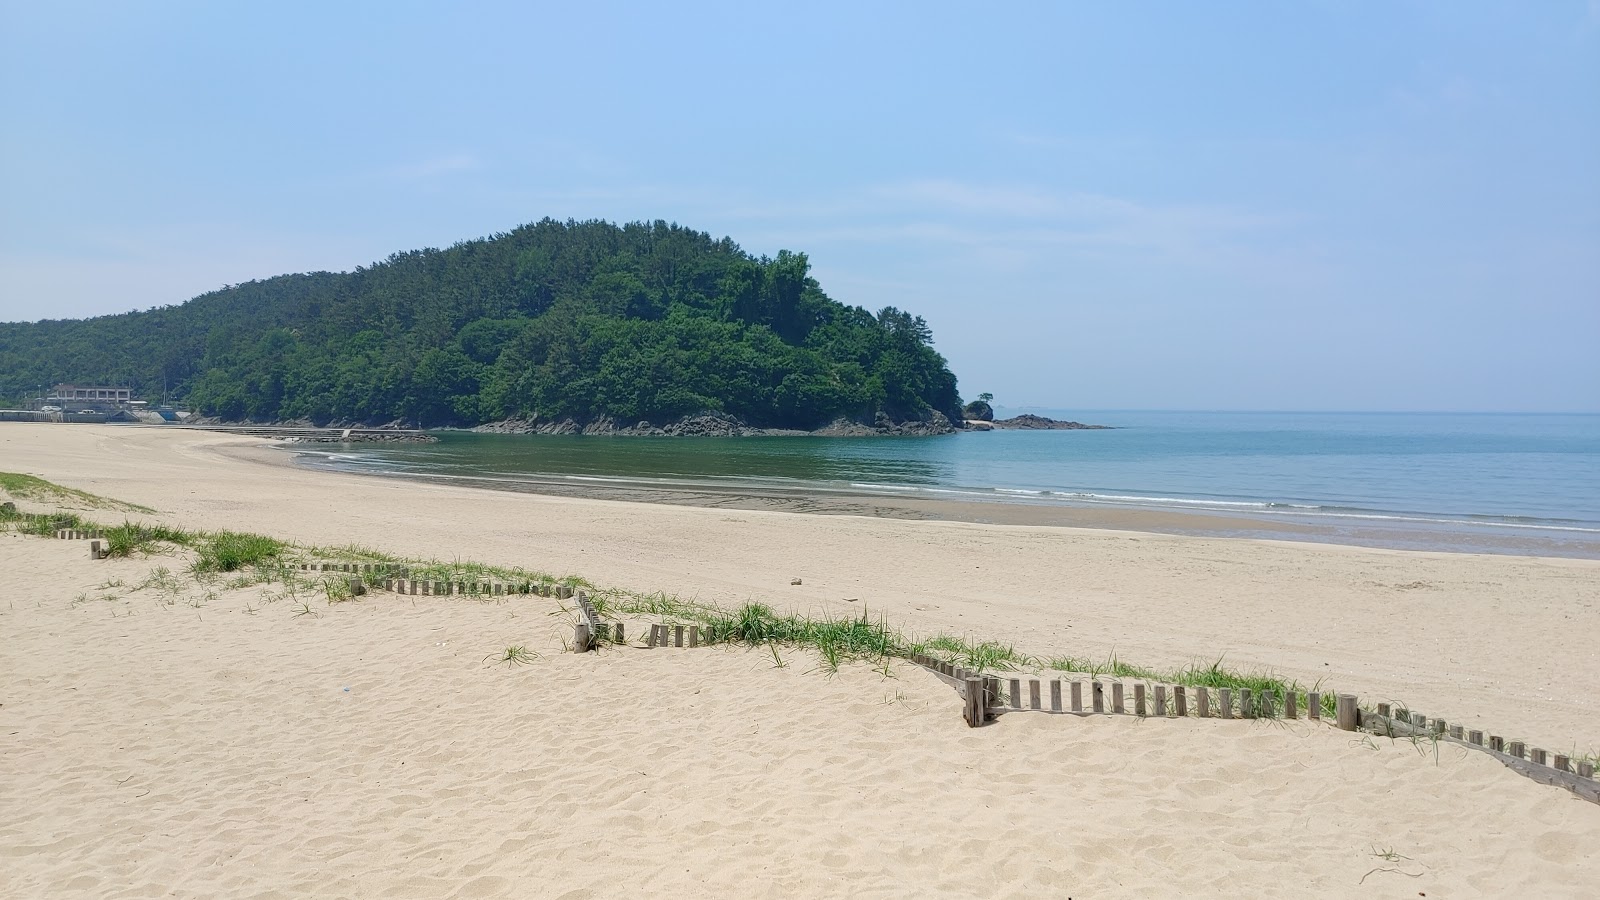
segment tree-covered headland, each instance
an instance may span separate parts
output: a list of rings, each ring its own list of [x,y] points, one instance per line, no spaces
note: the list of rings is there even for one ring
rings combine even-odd
[[[731,241],[661,222],[624,224],[548,220],[452,247],[399,253],[355,272],[287,275],[226,287],[175,306],[90,319],[0,324],[0,394],[20,399],[58,380],[129,383],[139,396],[184,398],[196,411],[228,420],[291,420],[469,426],[501,420],[665,422],[703,411],[722,412],[759,427],[815,429],[841,417],[860,422],[962,419],[957,384],[922,318],[890,307],[874,313],[831,300],[809,274],[806,255],[784,251],[775,258],[753,257]]]

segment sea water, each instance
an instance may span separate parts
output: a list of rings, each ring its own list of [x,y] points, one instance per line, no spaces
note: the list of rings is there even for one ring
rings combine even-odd
[[[935,438],[628,438],[490,435],[447,431],[431,445],[360,445],[312,455],[321,465],[423,478],[462,478],[502,482],[737,491],[754,490],[843,495],[910,496],[995,502],[1201,511],[1329,525],[1347,534],[1403,532],[1419,536],[1388,545],[1458,549],[1451,536],[1476,535],[1471,548],[1527,550],[1531,540],[1560,555],[1591,555],[1600,545],[1600,416],[1596,415],[1097,411],[1073,414],[1079,420],[1112,426],[1107,430],[969,432]]]

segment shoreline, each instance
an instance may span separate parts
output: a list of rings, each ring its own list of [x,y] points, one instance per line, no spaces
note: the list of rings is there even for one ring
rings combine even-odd
[[[1555,530],[1520,533],[1515,526],[1490,523],[1474,524],[1394,517],[1377,524],[1360,516],[1250,513],[1061,501],[1047,503],[1000,496],[989,499],[949,499],[889,496],[876,493],[775,487],[657,486],[646,484],[605,484],[534,475],[502,479],[465,475],[360,470],[319,462],[323,451],[273,443],[262,448],[291,455],[290,464],[310,470],[423,483],[447,484],[506,493],[704,508],[996,525],[1095,529],[1195,537],[1296,541],[1376,549],[1600,560],[1600,535]]]

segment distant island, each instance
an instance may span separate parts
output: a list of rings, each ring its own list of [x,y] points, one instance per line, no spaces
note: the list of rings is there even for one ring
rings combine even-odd
[[[485,430],[601,434],[941,434],[960,429],[964,418],[956,381],[922,317],[888,306],[873,312],[831,300],[811,276],[806,254],[780,251],[775,258],[751,256],[732,241],[662,222],[622,224],[545,220],[505,233],[440,249],[409,250],[353,272],[286,275],[224,287],[179,305],[89,319],[0,324],[0,399],[25,400],[43,384],[77,381],[126,385],[137,395],[184,400],[200,420],[233,423],[481,428]]]

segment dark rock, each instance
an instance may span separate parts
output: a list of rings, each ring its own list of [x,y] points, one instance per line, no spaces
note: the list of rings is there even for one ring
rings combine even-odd
[[[1030,414],[1023,414],[1007,419],[996,420],[991,423],[993,428],[1000,429],[1045,430],[1104,430],[1112,428],[1111,426],[1085,424],[1073,421],[1062,421]]]
[[[956,429],[942,413],[930,412],[925,419],[897,422],[880,413],[871,424],[841,418],[819,429],[813,430],[756,427],[725,413],[709,411],[685,416],[663,425],[656,425],[644,420],[625,427],[606,415],[585,422],[569,418],[553,421],[513,419],[478,426],[469,430],[482,433],[619,436],[734,437],[771,436],[801,436],[805,435],[851,437],[897,435],[932,435],[953,433]]]

